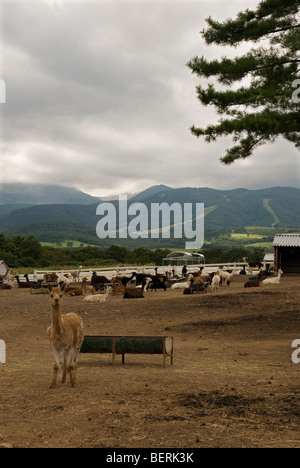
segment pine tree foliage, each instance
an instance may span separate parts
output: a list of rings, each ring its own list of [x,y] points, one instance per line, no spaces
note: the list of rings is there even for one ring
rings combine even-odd
[[[208,83],[207,87],[197,86],[197,96],[204,106],[214,106],[221,116],[218,125],[211,125],[204,129],[193,126],[191,130],[196,137],[203,137],[210,143],[219,137],[231,135],[238,144],[227,150],[221,161],[228,165],[238,159],[244,159],[252,155],[256,148],[266,143],[275,141],[278,137],[282,137],[300,148],[300,99],[295,99],[295,80],[299,80],[297,87],[300,95],[300,0],[262,0],[255,11],[249,10],[238,13],[236,19],[230,19],[223,22],[214,21],[211,17],[207,19],[208,28],[201,33],[207,45],[216,44],[216,45],[237,47],[246,42],[252,44],[250,52],[232,59],[225,58],[209,61],[203,56],[193,58],[187,65],[200,79],[213,79],[215,83]]]

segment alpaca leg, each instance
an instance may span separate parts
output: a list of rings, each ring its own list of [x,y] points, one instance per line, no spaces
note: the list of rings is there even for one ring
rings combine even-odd
[[[57,383],[57,377],[60,366],[60,352],[54,348],[53,349],[55,361],[53,365],[53,373],[52,380],[51,384],[49,388],[55,388]]]
[[[63,373],[62,378],[62,383],[64,384],[66,382],[67,372],[67,364],[65,356],[65,353],[63,356],[62,373]]]
[[[77,361],[78,355],[80,351],[80,348],[73,348],[71,351],[71,359],[68,366],[68,372],[70,376],[70,383],[72,387],[75,387],[77,370]]]
[[[70,381],[71,387],[75,388],[76,378],[76,365],[72,360],[68,367],[68,371],[70,375]]]
[[[78,357],[79,351],[80,353],[80,348],[77,349],[76,347],[73,352],[73,361],[75,365],[76,365]]]
[[[66,349],[68,350],[64,350],[63,355],[63,372],[62,383],[65,383],[66,381],[67,374],[69,371],[69,366],[72,359],[72,350],[70,349]]]

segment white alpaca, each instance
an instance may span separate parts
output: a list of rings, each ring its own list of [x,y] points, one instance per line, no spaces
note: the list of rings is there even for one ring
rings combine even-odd
[[[85,297],[83,301],[85,303],[102,303],[106,302],[110,294],[112,294],[112,289],[111,287],[107,287],[104,295],[102,294],[90,295]]]
[[[228,271],[219,270],[219,274],[221,279],[221,286],[230,284],[230,283],[238,270],[237,268],[234,268],[231,273],[227,272]]]
[[[262,285],[275,284],[279,284],[280,282],[281,276],[283,275],[283,271],[281,270],[278,271],[278,275],[277,277],[269,278],[266,279],[261,282]]]
[[[212,280],[211,287],[211,291],[213,292],[216,291],[214,290],[219,291],[221,279],[219,275],[219,272],[216,272],[215,275]]]
[[[194,279],[193,275],[189,275],[188,277],[188,281],[184,282],[180,282],[176,283],[171,286],[171,289],[186,289],[191,287],[191,280]]]
[[[62,274],[58,277],[57,282],[58,284],[63,283],[65,284],[65,287],[67,287],[73,282],[68,278],[70,277],[66,277],[66,276]]]

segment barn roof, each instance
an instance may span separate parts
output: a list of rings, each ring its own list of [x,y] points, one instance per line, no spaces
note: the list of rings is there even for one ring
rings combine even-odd
[[[273,242],[273,246],[276,247],[300,247],[300,234],[279,234],[277,235],[276,235]]]
[[[270,262],[274,262],[274,253],[267,253],[269,254],[265,254],[263,261]]]

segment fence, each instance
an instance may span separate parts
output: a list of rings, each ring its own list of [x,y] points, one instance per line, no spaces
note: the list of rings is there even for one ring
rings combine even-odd
[[[146,266],[132,266],[113,268],[103,268],[81,269],[80,274],[81,281],[85,276],[89,280],[92,276],[93,272],[96,272],[98,276],[106,276],[110,278],[117,276],[124,276],[122,275],[130,276],[134,272],[146,273],[155,275],[155,270],[156,266]],[[191,265],[187,267],[189,273],[190,272],[197,271],[200,267],[205,269],[203,271],[204,274],[216,271],[224,266],[229,269],[237,268],[242,269],[248,265],[244,261],[239,263],[215,264],[210,264],[202,265],[204,264]],[[72,269],[73,270],[35,270],[35,274],[40,279],[46,274],[55,273],[59,275],[66,274],[70,274],[75,271],[80,271]],[[172,270],[175,270],[176,274],[180,274],[182,270],[182,266],[172,266]],[[168,270],[168,266],[160,266],[158,269],[158,273],[164,273]],[[33,274],[29,275],[29,279],[33,281]]]

